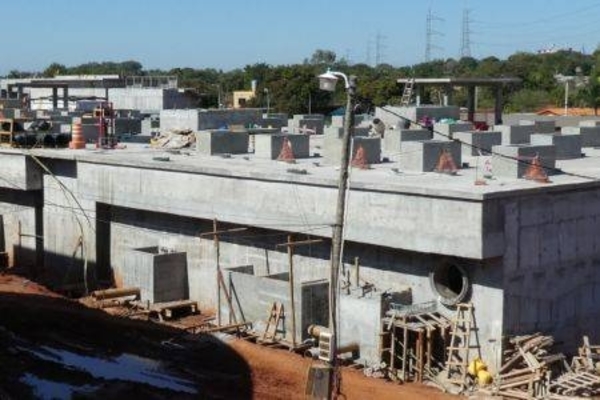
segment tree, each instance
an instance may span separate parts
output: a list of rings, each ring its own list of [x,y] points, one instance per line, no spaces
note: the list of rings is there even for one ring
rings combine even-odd
[[[324,64],[327,65],[331,65],[335,63],[337,57],[335,52],[330,50],[317,49],[313,54],[310,59],[309,63],[313,65],[320,65]]]
[[[54,77],[58,75],[62,75],[67,73],[67,67],[62,64],[60,64],[55,62],[51,64],[42,72],[42,76],[50,78]]]

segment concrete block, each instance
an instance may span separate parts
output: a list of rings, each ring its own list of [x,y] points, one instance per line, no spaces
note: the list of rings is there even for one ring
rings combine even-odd
[[[339,341],[340,347],[352,343],[357,343],[360,348],[360,361],[368,365],[379,362],[379,351],[380,343],[379,328],[382,322],[383,310],[388,307],[382,295],[375,295],[372,297],[360,297],[352,295],[341,295],[339,299],[340,309],[340,334]]]
[[[278,134],[274,134],[272,135],[264,134],[262,135],[256,135],[254,139],[255,141],[255,156],[262,158],[267,158],[273,160],[279,156],[285,139],[287,138],[289,141],[295,158],[306,158],[310,157],[309,143],[310,135]]]
[[[460,168],[462,161],[460,143],[455,141],[427,140],[429,141],[421,141],[407,142],[403,143],[403,153],[400,159],[400,165],[403,170],[423,172],[430,172],[434,171],[439,159],[441,153],[445,150],[449,151],[456,165]]]
[[[216,130],[212,131],[204,131],[196,132],[196,144],[197,152],[204,155],[227,154],[241,154],[248,153],[249,139],[249,135],[247,131],[234,132],[226,130]]]
[[[444,123],[435,123],[434,125],[433,140],[452,140],[454,132],[465,132],[472,131],[474,128],[473,124],[469,122],[457,122],[452,124]]]
[[[416,129],[412,130],[408,129],[393,129],[385,131],[384,142],[385,154],[392,154],[393,158],[394,158],[400,155],[395,153],[402,153],[402,142],[431,140],[433,136],[429,130],[423,129]]]
[[[556,149],[554,145],[501,145],[492,147],[493,154],[492,157],[492,172],[494,176],[508,178],[522,178],[530,164],[531,160],[539,154],[541,163],[548,175],[555,173]]]
[[[337,138],[339,139],[343,137],[344,132],[342,127],[327,126],[324,130],[325,141],[330,138]],[[355,127],[353,133],[355,137],[368,137],[370,133],[370,127]]]
[[[151,247],[133,249],[126,254],[123,269],[123,286],[128,287],[140,287],[142,300],[155,303],[189,299],[189,289],[187,265],[187,252],[177,252],[171,249],[166,249],[155,246]]]
[[[294,115],[293,118],[288,121],[288,127],[291,132],[296,133],[307,133],[302,130],[306,129],[309,130],[314,134],[322,135],[324,131],[324,119],[323,115],[319,114],[312,114],[310,115]]]
[[[357,150],[361,145],[364,150],[368,164],[376,164],[381,163],[381,143],[382,141],[380,137],[355,136],[352,140],[352,149],[351,160],[355,155]],[[341,161],[342,138],[339,138],[334,135],[325,136],[324,145],[324,159],[327,164],[339,165]]]
[[[468,132],[457,132],[453,133],[454,138],[462,142],[461,147],[463,156],[476,156],[488,154],[493,146],[500,145],[502,142],[502,133],[497,131],[472,131]]]
[[[502,145],[521,144],[525,144],[530,142],[530,138],[531,134],[535,133],[535,127],[532,125],[494,125],[494,131],[499,131],[502,135]]]
[[[534,126],[535,133],[551,133],[555,132],[556,126],[556,121],[552,120],[520,120],[518,125],[529,126]]]
[[[579,124],[580,127],[599,127],[600,125],[600,120],[586,120],[584,121],[580,121]]]
[[[561,131],[563,135],[580,135],[581,139],[582,147],[600,147],[600,126],[595,127],[563,127]]]
[[[160,110],[160,125],[162,133],[171,130],[183,130],[188,129],[193,131],[223,129],[227,129],[232,126],[241,126],[260,125],[262,122],[262,115],[261,111],[257,109],[213,110],[203,110],[194,109],[190,110]]]
[[[226,269],[229,276],[227,281],[233,294],[233,301],[236,315],[244,315],[245,319],[254,322],[254,328],[258,330],[265,326],[268,318],[268,312],[274,303],[282,303],[287,316],[291,316],[291,306],[289,276],[288,272],[263,276],[256,276],[253,265]],[[325,279],[317,281],[295,282],[294,287],[294,303],[296,322],[296,337],[299,342],[308,338],[307,327],[312,324],[327,325],[328,317],[328,283]],[[283,320],[283,333],[287,340],[291,340],[292,325],[289,317]],[[228,321],[229,309],[227,304],[223,301],[221,310],[224,320]]]
[[[261,123],[261,126],[266,127],[268,127],[280,129],[283,127],[287,126],[288,122],[287,115],[283,118],[271,114],[267,116],[263,116]]]
[[[343,127],[345,116],[343,115],[335,115],[331,117],[331,126],[338,127]],[[360,124],[367,123],[371,116],[363,114],[357,114],[359,115],[354,115],[354,122],[355,126],[362,125]]]
[[[556,149],[556,160],[576,159],[581,157],[581,135],[572,135],[550,134],[533,134],[531,137],[531,145],[554,145]]]

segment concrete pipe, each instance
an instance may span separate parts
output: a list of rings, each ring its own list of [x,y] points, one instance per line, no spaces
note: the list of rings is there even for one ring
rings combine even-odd
[[[308,334],[318,339],[321,333],[327,333],[330,331],[326,327],[318,325],[310,325],[307,330]]]

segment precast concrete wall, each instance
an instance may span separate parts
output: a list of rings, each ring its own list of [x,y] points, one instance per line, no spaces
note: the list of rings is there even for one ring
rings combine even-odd
[[[230,128],[234,126],[247,127],[250,125],[262,125],[262,115],[259,109],[214,110],[189,109],[189,110],[161,110],[160,115],[160,127],[162,132],[166,132],[173,129],[188,129],[194,131]]]
[[[564,350],[573,351],[575,344],[581,343],[582,335],[589,335],[591,344],[600,341],[600,311],[597,306],[600,292],[600,236],[597,231],[600,220],[600,188],[592,188],[584,190],[557,190],[537,195],[525,196],[510,200],[498,201],[496,207],[504,210],[506,247],[504,258],[504,271],[505,303],[504,324],[506,333],[517,334],[539,331],[556,336],[556,340],[572,346]]]
[[[265,330],[270,316],[272,307],[276,303],[282,304],[285,316],[278,327],[278,332],[284,336],[288,341],[292,341],[292,307],[289,277],[288,272],[263,276],[254,275],[254,268],[250,267],[233,268],[227,271],[228,291],[231,292],[234,311],[237,320],[253,322],[253,328],[259,332]],[[322,325],[327,324],[328,308],[328,285],[327,281],[302,282],[295,280],[294,289],[294,310],[296,329],[296,340],[298,344],[308,338],[308,326],[314,324]],[[224,299],[224,292],[221,304],[222,321],[232,322],[229,306]]]
[[[110,279],[96,272],[96,203],[79,190],[77,175],[77,165],[75,161],[65,160],[47,160],[43,160],[54,175],[44,175],[44,211],[43,215],[44,259],[44,267],[50,279],[48,283],[54,288],[81,293],[94,287],[95,282],[100,279],[105,280]]]

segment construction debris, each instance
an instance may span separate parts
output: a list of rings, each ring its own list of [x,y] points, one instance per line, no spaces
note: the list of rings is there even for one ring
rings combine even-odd
[[[494,380],[494,386],[488,393],[506,398],[525,399],[559,399],[594,396],[600,394],[600,376],[594,371],[589,370],[587,354],[600,347],[590,346],[584,338],[584,345],[580,351],[580,356],[575,357],[573,364],[579,366],[575,370],[568,364],[564,355],[560,353],[551,353],[551,348],[554,343],[554,337],[536,333],[535,334],[513,337],[507,341],[504,356],[505,361]]]
[[[189,147],[196,142],[195,136],[192,130],[172,130],[164,133],[161,133],[157,136],[151,140],[151,147],[158,148],[179,149]]]

